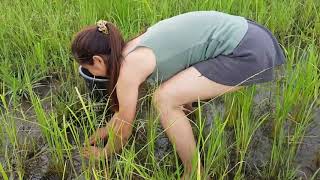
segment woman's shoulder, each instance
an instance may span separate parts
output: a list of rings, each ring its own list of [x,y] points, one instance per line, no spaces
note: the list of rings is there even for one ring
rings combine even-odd
[[[152,74],[156,66],[156,60],[155,56],[153,52],[150,48],[144,47],[137,47],[137,48],[126,56],[122,64],[122,69],[124,69],[124,73],[127,73],[133,75],[138,78],[144,81],[145,80]]]

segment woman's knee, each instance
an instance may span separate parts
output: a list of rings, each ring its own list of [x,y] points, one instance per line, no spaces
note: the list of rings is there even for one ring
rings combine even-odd
[[[154,106],[158,109],[162,109],[166,108],[166,109],[170,108],[174,109],[175,108],[179,108],[182,106],[175,97],[175,96],[174,92],[171,92],[171,91],[164,88],[160,88],[156,89],[153,95],[152,101]]]

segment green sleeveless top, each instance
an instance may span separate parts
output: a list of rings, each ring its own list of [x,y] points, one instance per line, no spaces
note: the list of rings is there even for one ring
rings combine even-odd
[[[156,67],[152,74],[148,76],[147,81],[148,83],[153,84],[164,81],[175,75],[177,73],[187,68],[196,63],[207,59],[211,57],[215,57],[221,54],[226,55],[230,54],[239,43],[247,31],[248,27],[247,21],[244,17],[236,16],[214,11],[195,11],[178,15],[161,21],[148,28],[138,44],[131,52],[138,47],[148,47],[154,51],[156,59]]]

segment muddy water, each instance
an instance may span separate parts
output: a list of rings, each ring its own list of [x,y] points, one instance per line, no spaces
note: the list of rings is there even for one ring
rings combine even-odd
[[[26,173],[25,175],[26,179],[62,179],[62,172],[55,170],[51,163],[52,159],[48,149],[48,146],[41,135],[39,127],[36,124],[20,120],[22,115],[17,112],[15,116],[19,131],[18,136],[18,141],[26,146],[21,146],[22,150],[27,154],[24,163]],[[307,179],[320,167],[320,111],[317,110],[310,126],[307,128],[305,136],[302,141],[295,160],[296,166],[299,170],[297,176]],[[267,163],[270,159],[272,144],[271,129],[271,124],[267,122],[256,131],[250,145],[246,158],[246,164],[245,169],[248,179],[261,179],[257,169],[262,169],[267,167]],[[253,108],[254,116],[258,117],[270,111],[274,108],[274,97],[270,88],[264,89],[261,87],[254,99],[254,104]],[[203,106],[203,114],[206,120],[206,125],[205,132],[208,133],[210,129],[215,127],[212,124],[212,120],[217,113],[225,114],[225,106],[223,101],[218,99]],[[154,154],[157,160],[160,161],[173,151],[172,146],[163,132],[155,141],[155,150]],[[67,161],[69,173],[65,176],[68,179],[74,179],[77,175],[81,174],[81,161],[77,149],[72,154],[72,162]],[[138,137],[137,148],[144,146],[147,138],[147,134],[145,127],[147,115],[136,122],[143,128],[138,128],[136,131]],[[45,84],[36,88],[36,92],[43,98],[49,95],[56,87],[51,84]],[[27,118],[32,122],[36,122],[35,115],[32,109],[30,103],[26,102],[22,102],[21,107]],[[43,105],[48,112],[53,110],[51,101],[42,101]],[[234,140],[233,133],[233,129],[226,129],[226,133],[230,138]],[[5,159],[1,152],[0,157],[0,162],[5,165]],[[157,134],[164,130],[160,127],[156,130]],[[72,163],[76,172],[72,172],[70,163]],[[82,140],[81,130],[79,127],[78,131]],[[75,144],[71,137],[68,142]],[[9,144],[3,143],[3,148]],[[15,164],[14,158],[11,163]],[[231,159],[234,153],[231,153]]]
[[[296,157],[294,161],[297,169],[296,174],[296,179],[310,179],[320,167],[320,110],[319,107],[314,110],[314,115],[310,124],[306,129],[305,136],[302,140],[301,144],[297,151]],[[268,120],[257,129],[250,143],[249,148],[245,159],[246,163],[245,170],[247,179],[264,179],[256,169],[262,170],[267,167],[270,160],[272,148],[273,139],[271,134],[272,130],[272,120]],[[262,86],[257,88],[257,93],[254,98],[253,107],[253,117],[259,117],[275,108],[275,102],[274,93],[272,93],[272,88],[266,88]],[[223,114],[225,111],[224,106],[222,101],[215,101],[202,107],[206,118],[206,128],[214,128],[212,124],[212,120],[217,113]],[[235,142],[234,131],[230,128],[226,128],[228,139],[231,139],[230,145],[234,140]],[[236,159],[235,152],[230,152],[231,160]],[[288,133],[290,125],[289,123],[284,128]],[[315,177],[320,179],[320,173]],[[208,132],[210,130],[204,130]],[[234,165],[237,162],[233,162]]]
[[[26,99],[22,97],[21,103],[14,108],[12,103],[9,97],[7,97],[7,101],[9,110],[11,110],[10,114],[7,118],[11,117],[14,121],[16,125],[17,132],[17,147],[15,152],[8,151],[8,156],[14,171],[17,171],[19,165],[23,167],[25,171],[24,177],[27,179],[39,179],[43,178],[50,168],[50,156],[47,144],[46,145],[45,140],[37,123],[36,116],[31,104]],[[39,83],[34,90],[42,99],[50,95],[55,89],[55,84],[51,83]],[[52,104],[48,99],[42,101],[43,109],[48,113],[53,110]],[[13,149],[12,145],[7,136],[6,141],[2,145],[2,151],[6,148]],[[4,153],[0,153],[0,164],[1,162],[6,168],[7,166]],[[19,178],[18,177],[17,173],[14,173],[13,179]],[[23,157],[20,161],[17,157]],[[14,157],[13,154],[18,154]]]
[[[297,166],[299,166],[299,171],[300,169],[299,175],[300,177],[304,177],[308,178],[309,177],[316,172],[316,170],[320,168],[320,109],[318,109],[315,113],[313,120],[313,121],[307,129],[304,137],[298,150],[296,161]],[[320,180],[320,174],[319,172],[317,178],[319,178]]]

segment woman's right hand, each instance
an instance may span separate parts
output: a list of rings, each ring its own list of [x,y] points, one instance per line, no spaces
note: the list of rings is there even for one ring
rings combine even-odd
[[[119,121],[117,120],[118,116],[118,112],[116,112],[110,120],[106,125],[106,126],[99,128],[89,137],[89,144],[92,146],[96,146],[97,142],[105,139],[108,138],[109,132],[107,132],[114,128],[114,126],[119,126],[121,121]],[[116,127],[117,131],[119,131],[118,127],[117,129]]]
[[[108,134],[108,127],[106,126],[104,127],[98,128],[89,138],[89,143],[92,147],[92,145],[96,146],[97,142],[100,140],[105,140],[107,138]]]

